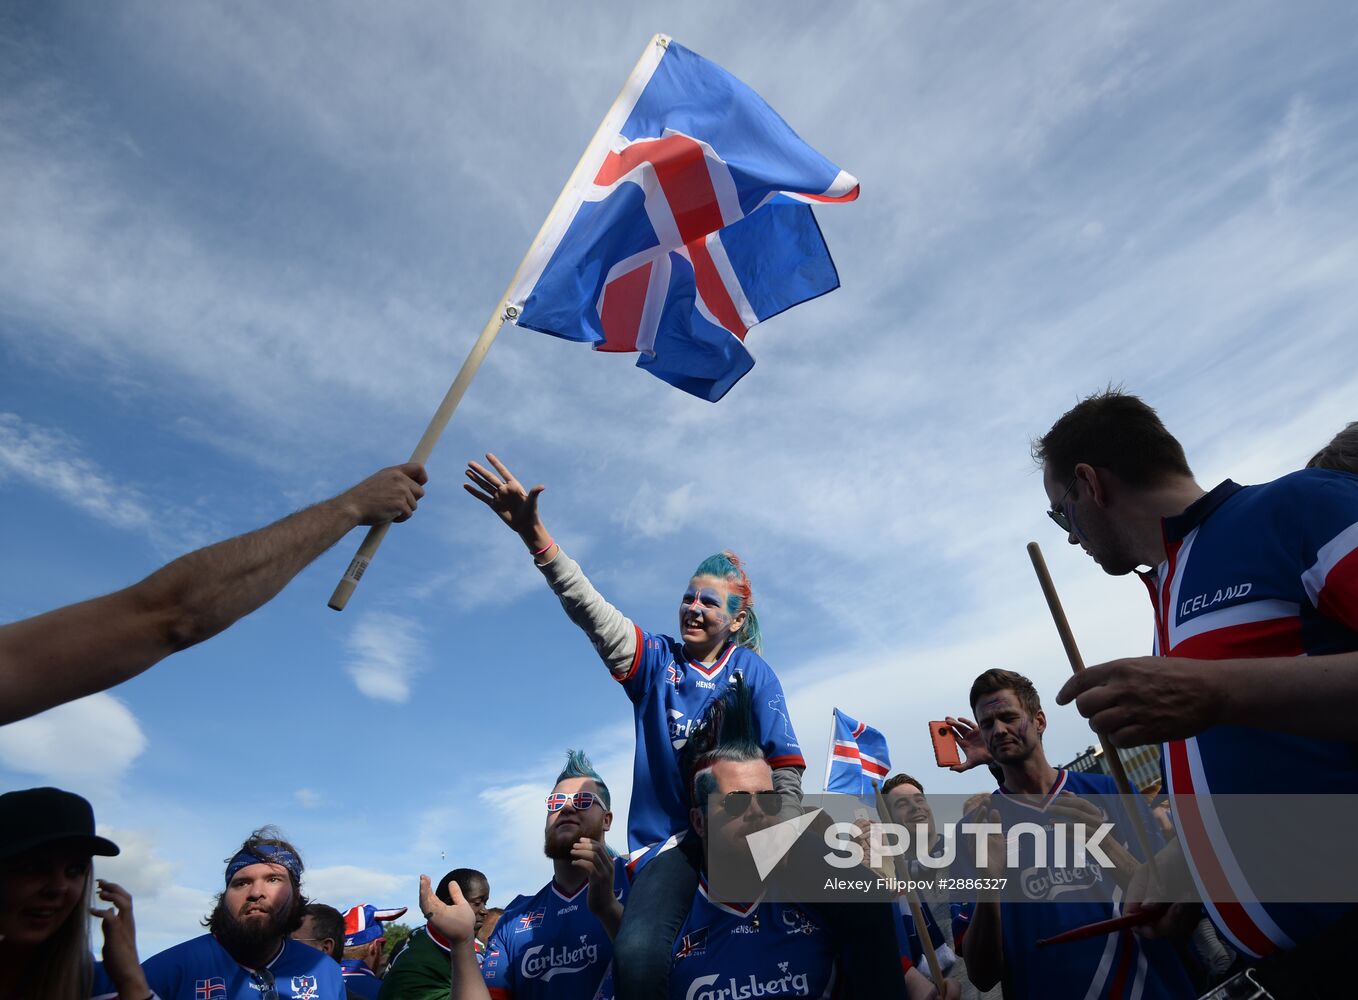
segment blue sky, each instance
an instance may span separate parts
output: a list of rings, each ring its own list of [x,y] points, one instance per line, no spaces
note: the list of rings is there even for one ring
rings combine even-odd
[[[717,406],[684,396],[614,357],[510,327],[501,336],[430,463],[431,487],[416,519],[394,529],[347,612],[324,606],[359,537],[348,538],[251,619],[116,690],[0,731],[0,787],[53,782],[86,794],[126,854],[99,869],[136,890],[143,955],[195,933],[232,848],[256,825],[276,822],[304,851],[312,894],[331,903],[414,904],[415,875],[469,863],[489,873],[496,903],[542,885],[541,800],[567,745],[586,748],[625,805],[633,746],[629,706],[540,581],[517,541],[459,489],[462,463],[492,448],[546,492],[544,518],[605,594],[646,629],[672,629],[681,586],[703,555],[730,546],[748,561],[767,640],[819,789],[832,704],[883,728],[897,764],[939,791],[972,792],[988,780],[934,769],[924,722],[961,711],[974,674],[997,664],[1028,672],[1049,700],[1068,671],[1022,547],[1042,540],[1088,662],[1146,651],[1151,621],[1139,583],[1106,578],[1052,529],[1027,442],[1081,395],[1116,381],[1149,399],[1184,442],[1201,482],[1265,480],[1297,466],[1349,419],[1358,387],[1358,124],[1354,104],[1358,11],[1348,4],[771,4],[605,5],[18,3],[0,11],[0,496],[5,516],[0,620],[15,619],[128,584],[188,548],[258,526],[406,457],[646,38],[662,30],[749,82],[812,144],[862,181],[860,201],[818,211],[844,287],[751,331],[756,369]],[[1051,705],[1048,754],[1066,760],[1092,741],[1081,719]]]

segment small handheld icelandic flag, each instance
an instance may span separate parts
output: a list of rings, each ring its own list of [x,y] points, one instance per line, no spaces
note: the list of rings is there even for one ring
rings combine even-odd
[[[871,797],[873,793],[871,781],[884,782],[890,771],[889,753],[885,737],[881,732],[848,716],[835,707],[833,711],[833,730],[824,791]]]
[[[838,275],[808,202],[845,202],[858,197],[858,182],[805,143],[756,93],[724,70],[665,37],[657,35],[594,138],[510,288],[505,316],[519,325],[612,352],[641,352],[637,365],[678,388],[711,401],[719,400],[755,363],[742,342],[750,326],[838,287]]]

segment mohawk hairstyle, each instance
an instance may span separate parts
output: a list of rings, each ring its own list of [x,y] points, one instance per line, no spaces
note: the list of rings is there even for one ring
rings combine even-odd
[[[565,779],[574,778],[587,778],[593,781],[598,787],[601,800],[606,812],[611,809],[611,796],[607,785],[595,769],[583,750],[568,749],[565,765],[553,784],[558,784]]]
[[[743,610],[746,614],[746,620],[735,636],[735,643],[758,653],[762,651],[762,634],[755,610],[750,581],[738,556],[730,550],[725,550],[703,559],[692,576],[712,576],[725,581],[732,591],[728,599],[727,613],[734,617]]]
[[[716,786],[711,771],[712,766],[721,761],[741,762],[765,759],[754,717],[752,691],[739,673],[721,697],[712,702],[700,725],[691,733],[681,752],[680,765],[695,806],[701,807]]]

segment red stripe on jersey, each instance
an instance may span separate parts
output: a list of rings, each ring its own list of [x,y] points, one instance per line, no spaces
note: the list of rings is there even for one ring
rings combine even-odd
[[[1354,630],[1358,630],[1358,548],[1339,560],[1326,576],[1323,587],[1318,596],[1318,610]]]
[[[1300,617],[1291,616],[1255,622],[1248,622],[1215,629],[1186,638],[1166,654],[1197,659],[1226,659],[1236,657],[1296,657],[1304,654]]]
[[[1130,931],[1124,930],[1119,934],[1119,955],[1113,979],[1106,995],[1112,1000],[1123,997],[1127,995],[1128,977],[1133,958],[1137,952],[1135,941]]]
[[[513,994],[510,989],[501,987],[488,987],[488,992],[491,1000],[512,1000]]]
[[[623,676],[613,675],[616,680],[621,683],[630,680],[635,674],[638,668],[642,658],[644,647],[644,638],[641,628],[634,624],[635,634],[635,650],[633,660],[627,672]]]
[[[1235,894],[1219,862],[1195,796],[1193,781],[1188,762],[1188,751],[1184,741],[1169,742],[1169,765],[1174,795],[1172,805],[1185,835],[1185,846],[1211,901],[1228,930],[1247,948],[1261,958],[1276,951],[1276,946],[1258,926],[1240,903],[1235,900]]]
[[[909,956],[905,955],[900,956],[901,969],[902,973],[907,973],[915,966]]]
[[[767,758],[767,763],[771,768],[794,767],[805,769],[806,765],[805,761],[802,755],[798,754],[786,754]]]
[[[1167,545],[1167,559],[1165,579],[1161,583],[1161,593],[1156,610],[1156,615],[1159,632],[1160,655],[1168,655],[1171,648],[1169,633],[1170,623],[1173,614],[1172,595],[1172,585],[1175,573],[1177,556],[1182,544],[1181,540]]]
[[[444,937],[433,925],[426,923],[425,928],[426,932],[432,941],[445,951],[451,951],[452,942]]]

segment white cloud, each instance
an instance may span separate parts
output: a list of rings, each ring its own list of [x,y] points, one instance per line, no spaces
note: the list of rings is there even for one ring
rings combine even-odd
[[[411,678],[423,668],[428,655],[422,638],[423,627],[414,619],[386,612],[366,612],[356,624],[348,640],[349,655],[346,669],[360,692],[371,698],[398,703],[406,702],[410,695]]]
[[[324,798],[316,791],[306,788],[302,788],[294,791],[294,796],[298,803],[304,808],[309,809],[313,809],[320,805]]]
[[[0,412],[0,484],[10,477],[118,529],[139,532],[149,539],[158,552],[176,555],[206,543],[213,532],[203,515],[174,503],[148,497],[143,490],[120,479],[84,454],[85,448],[79,441],[61,430],[27,422],[15,413]]]
[[[180,871],[180,864],[163,859],[159,853],[156,835],[152,831],[106,827],[101,824],[98,832],[120,846],[120,854],[114,857],[97,859],[97,873],[100,878],[119,883],[133,895],[134,905],[156,899],[173,887],[173,881]]]
[[[13,413],[0,413],[0,474],[20,478],[115,527],[128,530],[147,531],[155,520],[145,497],[133,487],[118,483],[95,463],[82,455],[79,443],[60,431],[29,424]]]
[[[622,529],[641,538],[652,539],[664,537],[678,532],[689,520],[699,515],[709,506],[710,502],[701,497],[696,483],[685,482],[660,490],[647,480],[639,485],[631,501],[626,505],[617,519]]]
[[[418,875],[385,872],[349,865],[338,865],[319,868],[308,868],[304,874],[303,892],[311,899],[331,905],[343,912],[353,905],[370,902],[379,907],[410,905],[404,901],[418,894]]]
[[[138,907],[138,900],[134,898],[133,904],[137,933],[138,954],[143,961],[168,948],[205,933],[201,920],[211,912],[217,890],[210,891],[174,883],[157,894],[153,905]],[[101,941],[97,927],[92,930],[92,942]],[[102,871],[103,863],[97,861],[96,870]]]
[[[1269,138],[1267,148],[1269,175],[1269,194],[1277,208],[1287,204],[1298,187],[1305,182],[1320,135],[1315,113],[1309,102],[1299,94],[1290,101],[1283,120]]]
[[[36,775],[59,784],[115,781],[123,777],[148,744],[135,715],[121,700],[100,692],[0,728],[0,763],[11,770]]]

